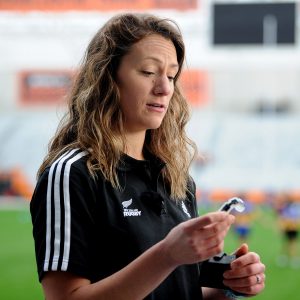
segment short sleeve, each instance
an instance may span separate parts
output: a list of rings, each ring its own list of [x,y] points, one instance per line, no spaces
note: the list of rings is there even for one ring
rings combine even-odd
[[[91,278],[91,265],[89,252],[91,248],[93,227],[94,222],[93,215],[95,196],[95,188],[87,170],[84,157],[86,152],[77,150],[73,150],[58,159],[48,168],[44,172],[39,179],[36,186],[30,205],[33,228],[33,233],[37,265],[39,276],[39,280],[41,281],[46,271],[67,271],[86,278]]]

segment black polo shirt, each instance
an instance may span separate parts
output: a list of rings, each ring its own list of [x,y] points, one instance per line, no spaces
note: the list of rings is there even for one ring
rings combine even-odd
[[[197,210],[195,198],[191,193],[185,200],[176,202],[169,198],[169,194],[162,180],[161,171],[164,165],[161,161],[153,157],[148,160],[140,161],[124,155],[117,170],[121,190],[114,189],[110,183],[104,179],[102,173],[98,173],[96,178],[92,178],[88,171],[86,163],[88,153],[79,149],[74,149],[61,156],[49,167],[43,172],[38,181],[30,204],[33,226],[33,232],[38,270],[40,281],[46,271],[67,271],[83,277],[95,282],[112,274],[124,267],[140,255],[146,250],[164,238],[174,226],[197,215]],[[198,265],[180,265],[145,299],[154,300],[178,299],[185,300],[202,299],[201,290],[198,283],[199,277]]]

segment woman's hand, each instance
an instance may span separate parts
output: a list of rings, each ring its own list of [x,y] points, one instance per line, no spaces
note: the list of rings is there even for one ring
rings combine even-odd
[[[265,285],[265,265],[261,262],[258,254],[254,252],[248,252],[248,244],[243,244],[236,252],[237,258],[231,264],[231,270],[224,272],[224,279],[223,283],[230,288],[235,291],[251,296],[255,295],[259,293],[264,289]]]
[[[162,241],[166,256],[171,260],[171,264],[177,265],[196,263],[207,259],[221,252],[224,246],[224,239],[231,225],[234,221],[235,217],[225,212],[214,212],[181,223],[171,230],[164,240]]]

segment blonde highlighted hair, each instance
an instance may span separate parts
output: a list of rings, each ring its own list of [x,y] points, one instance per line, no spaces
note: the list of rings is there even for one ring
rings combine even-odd
[[[110,181],[115,188],[120,188],[117,175],[116,168],[125,149],[125,140],[123,128],[123,117],[119,103],[119,91],[116,82],[116,74],[121,60],[136,42],[151,34],[158,34],[173,42],[176,50],[179,69],[174,81],[175,86],[173,95],[166,114],[160,127],[154,130],[148,130],[146,134],[145,149],[165,162],[166,166],[163,170],[163,177],[168,186],[173,199],[185,199],[189,177],[188,170],[196,150],[194,143],[188,138],[185,132],[185,127],[189,117],[189,107],[178,86],[178,79],[183,66],[185,55],[185,49],[181,34],[175,23],[168,19],[164,19],[148,14],[125,13],[116,16],[109,20],[95,35],[88,47],[79,72],[76,77],[74,84],[69,96],[68,110],[49,145],[49,151],[38,172],[38,177],[59,155],[72,148],[80,148],[89,152],[88,161],[88,168],[94,177],[97,171],[101,171],[106,180]]]

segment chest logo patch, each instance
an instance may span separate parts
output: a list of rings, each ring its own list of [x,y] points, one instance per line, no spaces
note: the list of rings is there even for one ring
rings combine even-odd
[[[133,202],[132,198],[130,199],[122,202],[123,210],[123,216],[126,217],[137,216],[141,216],[141,211],[137,209],[133,208],[128,208],[132,203]]]

